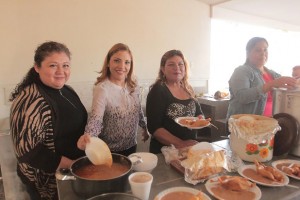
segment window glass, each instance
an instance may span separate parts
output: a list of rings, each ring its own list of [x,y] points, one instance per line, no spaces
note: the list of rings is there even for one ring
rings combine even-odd
[[[284,30],[274,29],[265,27],[239,23],[235,22],[217,19],[212,19],[211,30],[211,63],[209,85],[208,89],[210,94],[214,94],[215,91],[220,90],[228,90],[228,81],[234,69],[245,62],[246,58],[246,45],[249,39],[253,37],[262,37],[266,38],[269,44],[268,53],[269,51],[268,61],[265,66],[274,70],[282,75],[291,76],[293,66],[300,65],[300,32],[292,32]]]

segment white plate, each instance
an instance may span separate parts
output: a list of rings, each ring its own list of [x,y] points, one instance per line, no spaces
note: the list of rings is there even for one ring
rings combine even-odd
[[[196,194],[202,193],[203,197],[204,197],[203,200],[211,200],[211,198],[201,191],[193,188],[187,187],[172,187],[170,188],[169,188],[165,190],[164,190],[158,194],[156,195],[154,199],[157,200],[161,200],[162,197],[169,193],[174,192],[180,192],[180,191],[184,192],[188,192],[193,194],[194,195],[198,195]]]
[[[209,126],[211,125],[210,121],[207,125],[203,126],[197,127],[192,127],[184,125],[178,122],[183,119],[190,120],[197,120],[200,118],[196,117],[179,117],[175,119],[175,122],[181,126],[184,127],[191,129],[201,129]]]
[[[89,160],[95,165],[99,165],[104,164],[111,165],[112,163],[112,156],[111,152],[109,148],[105,142],[99,138],[95,137],[90,137],[90,142],[86,144],[85,152]]]
[[[277,169],[281,171],[288,176],[295,179],[300,180],[300,177],[294,175],[290,175],[284,172],[276,166],[279,164],[287,163],[290,164],[300,164],[300,161],[288,159],[282,159],[284,160],[279,160],[272,162],[272,166]]]
[[[244,175],[243,171],[247,169],[252,169],[256,171],[256,167],[253,163],[253,165],[245,165],[238,168],[238,173],[242,176],[250,180],[251,180],[251,181],[264,186],[275,187],[279,187],[287,185],[289,182],[289,178],[283,173],[278,170],[278,172],[282,174],[284,178],[284,181],[281,183],[279,182],[265,183],[255,179],[252,177],[251,177]]]
[[[205,186],[208,192],[213,196],[218,199],[227,200],[225,199],[223,198],[225,197],[219,196],[217,195],[212,192],[212,188],[217,187],[215,186],[219,186],[219,183],[218,178],[220,177],[214,177],[210,179],[205,183]],[[256,185],[251,188],[250,189],[249,191],[254,193],[255,195],[255,196],[254,200],[258,200],[260,199],[262,194],[260,189]]]

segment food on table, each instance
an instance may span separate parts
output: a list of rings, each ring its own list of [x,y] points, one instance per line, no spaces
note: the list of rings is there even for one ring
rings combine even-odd
[[[248,190],[254,186],[256,184],[249,181],[245,178],[238,176],[223,176],[218,178],[219,181],[222,186],[223,187],[229,190],[235,191],[239,191]]]
[[[155,196],[154,200],[210,200],[210,197],[208,196],[204,193],[196,189],[189,187],[172,187],[160,192],[160,193]]]
[[[85,152],[89,160],[95,165],[104,165],[111,166],[113,162],[112,155],[110,150],[108,146],[104,141],[99,138],[95,137],[90,137],[90,142],[86,144],[86,147]]]
[[[256,159],[261,162],[265,162],[271,160],[273,156],[274,142],[274,136],[277,131],[281,129],[279,125],[277,120],[273,118],[263,116],[250,114],[239,114],[235,115],[231,115],[228,121],[228,128],[231,133],[230,138],[230,144],[231,150],[235,152],[241,159],[245,161],[252,162]]]
[[[224,153],[225,154],[223,150],[219,151],[214,151],[209,153],[201,154],[194,154],[181,162],[181,164],[185,169],[185,174],[186,180],[194,181],[197,180],[199,181],[207,179],[209,176],[220,173],[224,170],[225,157]]]
[[[239,168],[238,171],[240,175],[248,179],[257,184],[270,187],[281,187],[287,185],[289,182],[289,180],[287,176],[282,173],[283,179],[283,181],[282,182],[278,181],[275,181],[259,174],[256,169],[256,165],[255,164],[253,165],[245,165]]]
[[[214,95],[214,98],[217,99],[221,99],[226,97],[230,94],[228,92],[220,91],[216,91]]]
[[[283,159],[281,160],[277,160],[273,162],[272,161],[272,166],[285,174],[290,177],[297,180],[300,180],[300,161],[291,159]]]
[[[106,165],[97,165],[89,164],[75,170],[74,173],[78,176],[82,178],[97,180],[106,180],[118,177],[127,172],[128,172],[129,168],[128,166],[120,163],[113,163],[110,167]]]
[[[197,127],[201,127],[209,125],[209,124],[211,120],[210,118],[206,119],[183,119],[185,118],[181,119],[180,118],[179,122],[181,125],[193,128]]]
[[[290,163],[292,164],[288,164],[286,167],[286,165],[282,165],[281,168],[282,171],[289,175],[292,175],[300,177],[300,164],[294,163]]]
[[[195,195],[189,192],[183,191],[174,191],[176,192],[172,192],[165,195],[160,199],[163,200],[204,200],[205,198],[203,194],[204,193],[199,192],[199,193]]]
[[[237,118],[236,122],[235,120],[236,125],[242,132],[247,134],[250,135],[259,135],[263,133],[272,132],[278,127],[278,122],[276,119],[262,116],[256,115],[252,115],[248,114],[246,115],[242,114],[240,115],[235,115],[235,118]]]
[[[213,151],[214,151],[214,149],[212,145],[213,144],[211,144],[207,142],[200,142],[188,148],[187,157],[192,158],[190,157],[200,155],[202,154],[209,153]]]
[[[256,186],[256,184],[251,182],[244,178],[237,176],[230,176],[224,175],[226,176],[214,177],[208,180],[205,184],[205,186],[208,192],[216,198],[221,200],[257,200],[261,198],[261,193],[260,189]]]
[[[257,173],[264,177],[265,177],[273,181],[279,182],[283,182],[284,180],[284,178],[282,174],[274,168],[270,166],[267,166],[261,163],[256,160],[253,162],[255,162],[256,168]]]

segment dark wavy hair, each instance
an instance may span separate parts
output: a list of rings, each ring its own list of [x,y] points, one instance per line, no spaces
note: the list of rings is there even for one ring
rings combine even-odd
[[[158,76],[154,84],[149,87],[151,88],[157,84],[163,84],[167,81],[165,76],[163,73],[162,69],[165,67],[167,60],[175,56],[177,56],[181,57],[184,63],[185,69],[185,75],[181,81],[181,85],[189,95],[193,98],[195,97],[195,94],[193,89],[190,84],[189,85],[188,78],[189,68],[188,63],[185,58],[183,54],[180,50],[177,50],[173,49],[175,50],[170,50],[165,53],[162,57],[161,59],[159,71]]]
[[[39,69],[41,66],[41,64],[45,59],[47,57],[54,53],[59,53],[64,52],[71,60],[71,53],[67,47],[64,44],[52,41],[48,41],[39,45],[35,51],[34,61],[34,65],[36,65]],[[29,69],[29,70],[23,79],[15,88],[11,94],[9,100],[12,101],[20,94],[22,90],[28,86],[34,83],[38,84],[41,82],[40,79],[39,74],[35,71],[34,66]]]

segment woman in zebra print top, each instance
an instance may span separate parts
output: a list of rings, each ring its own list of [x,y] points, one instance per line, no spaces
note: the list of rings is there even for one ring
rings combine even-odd
[[[60,43],[50,41],[40,45],[35,52],[34,65],[29,71],[21,83],[18,84],[12,94],[10,99],[13,103],[11,109],[11,130],[15,153],[18,161],[17,166],[17,172],[20,178],[25,185],[31,199],[58,199],[56,184],[55,173],[58,168],[69,168],[74,160],[84,155],[83,151],[77,148],[76,143],[80,136],[84,133],[84,129],[87,119],[87,112],[74,90],[65,84],[70,75],[70,51],[66,46]]]

